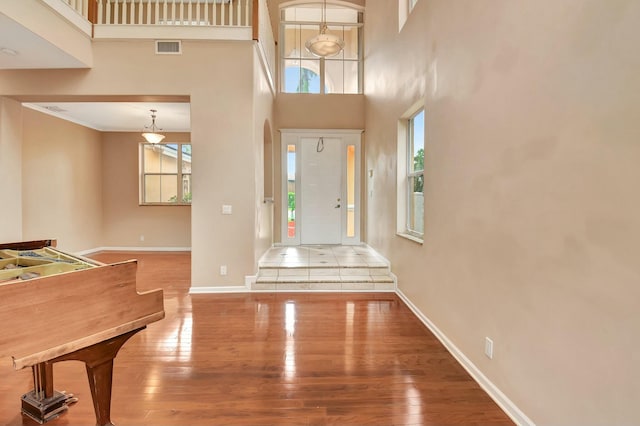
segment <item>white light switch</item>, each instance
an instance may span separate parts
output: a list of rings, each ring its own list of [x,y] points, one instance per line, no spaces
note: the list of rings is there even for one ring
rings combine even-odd
[[[232,213],[232,206],[230,205],[222,205],[222,214],[229,215],[233,214]]]

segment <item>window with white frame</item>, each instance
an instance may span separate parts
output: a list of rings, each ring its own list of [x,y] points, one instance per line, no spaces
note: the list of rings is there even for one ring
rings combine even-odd
[[[191,143],[173,143],[151,144],[145,143],[140,145],[140,164],[141,168],[140,193],[140,203],[155,205],[186,205],[191,204]]]
[[[424,167],[425,151],[424,147],[425,137],[425,112],[424,107],[415,109],[399,122],[398,149],[398,234],[422,241],[424,233]]]
[[[281,9],[280,42],[280,91],[285,93],[340,94],[355,94],[362,93],[362,62],[363,14],[362,10],[327,3],[325,16],[329,33],[339,36],[345,43],[344,49],[335,56],[323,58],[317,57],[310,53],[305,46],[306,41],[320,33],[322,18],[322,3],[316,2],[295,5]]]

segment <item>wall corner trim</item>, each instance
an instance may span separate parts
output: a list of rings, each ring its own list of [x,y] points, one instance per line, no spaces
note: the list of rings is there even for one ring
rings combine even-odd
[[[503,393],[468,359],[460,349],[456,347],[438,327],[412,303],[410,299],[398,288],[396,293],[405,303],[409,308],[425,325],[436,337],[471,376],[488,394],[509,417],[519,426],[535,426],[535,423],[530,419]]]

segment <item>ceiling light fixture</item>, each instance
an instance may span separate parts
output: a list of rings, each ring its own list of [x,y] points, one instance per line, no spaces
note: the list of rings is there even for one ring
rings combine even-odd
[[[148,132],[143,132],[142,135],[148,143],[156,144],[162,141],[165,137],[164,135],[157,133],[157,130],[163,130],[158,128],[157,128],[155,123],[156,115],[157,110],[151,108],[151,117],[152,121],[150,126],[145,126],[145,129],[151,130]]]
[[[344,41],[335,35],[326,33],[328,29],[326,21],[326,0],[323,1],[321,26],[319,34],[306,41],[305,46],[308,51],[314,55],[320,57],[329,57],[337,55],[344,47]]]

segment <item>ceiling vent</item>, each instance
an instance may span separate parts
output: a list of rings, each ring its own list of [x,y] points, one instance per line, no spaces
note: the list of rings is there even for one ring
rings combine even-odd
[[[182,54],[181,41],[177,40],[156,40],[156,54]]]

